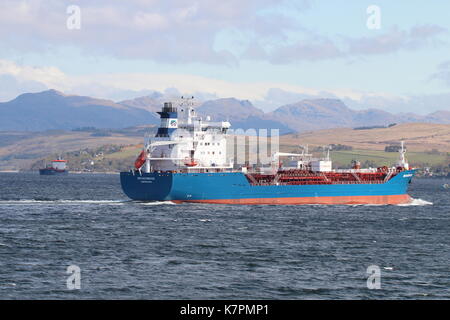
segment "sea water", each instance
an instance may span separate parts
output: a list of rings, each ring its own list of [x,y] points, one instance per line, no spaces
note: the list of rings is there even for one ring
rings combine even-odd
[[[118,175],[86,174],[72,174],[62,177],[23,173],[0,173],[0,299],[255,299],[450,299],[450,190],[442,187],[449,179],[414,179],[410,187],[410,193],[414,200],[408,205],[345,205],[333,206],[315,205],[293,206],[267,205],[248,205],[174,204],[170,202],[132,202],[122,193]],[[366,272],[371,265],[379,269],[379,289],[369,289],[367,280],[372,275]],[[78,277],[78,286],[71,286],[74,276]]]

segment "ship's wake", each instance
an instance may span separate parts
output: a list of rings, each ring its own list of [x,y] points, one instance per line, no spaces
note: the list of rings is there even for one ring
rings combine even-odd
[[[421,198],[415,199],[416,198],[411,198],[411,200],[407,203],[397,204],[394,206],[422,206],[433,205],[433,203],[426,200],[420,199]],[[365,206],[388,206],[392,204],[353,204],[352,207]]]
[[[175,203],[171,201],[146,201],[120,200],[82,200],[54,199],[39,198],[35,199],[12,199],[0,200],[0,205],[46,205],[44,204],[53,205],[81,205],[85,204],[100,205],[114,205],[133,204],[137,204],[146,206],[165,205],[174,205]]]
[[[0,205],[13,205],[42,204],[97,204],[102,204],[119,205],[130,201],[126,200],[125,201],[121,200],[68,200],[60,199],[56,200],[44,199],[22,199],[18,200],[0,200]]]
[[[171,201],[138,201],[132,201],[141,205],[151,206],[158,205],[172,205],[177,204]]]
[[[433,205],[433,203],[419,198],[418,199],[412,198],[410,202],[408,203],[402,204],[398,204],[398,206],[420,206]]]

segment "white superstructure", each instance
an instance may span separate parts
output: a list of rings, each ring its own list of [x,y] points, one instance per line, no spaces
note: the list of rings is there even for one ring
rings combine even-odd
[[[228,121],[213,122],[208,115],[205,120],[196,113],[193,102],[193,97],[186,99],[182,98],[181,102],[175,107],[172,102],[166,102],[159,113],[161,122],[156,135],[152,137],[147,137],[144,142],[144,149],[135,163],[135,168],[148,173],[155,171],[207,172],[232,170],[234,165],[233,159],[227,157],[227,132],[231,125]],[[344,172],[359,172],[364,173],[377,172],[380,168],[361,169],[359,161],[355,161],[352,169],[337,170],[333,169],[330,157],[330,147],[323,147],[326,153],[323,157],[315,158],[308,151],[307,145],[301,153],[289,153],[277,152],[273,153],[270,167],[262,167],[254,168],[256,172],[273,174],[280,170],[299,170],[315,172],[333,172],[337,173]],[[388,169],[393,172],[399,168],[410,169],[405,156],[406,151],[402,141],[399,159],[395,167]],[[283,166],[280,157],[287,157],[291,158],[287,166]],[[237,169],[245,172],[252,169],[248,164]]]
[[[52,168],[59,170],[65,170],[66,168],[67,161],[66,160],[58,159],[56,160],[52,160],[51,165]]]
[[[185,169],[189,170],[211,168],[211,169],[232,168],[233,164],[231,160],[227,158],[226,134],[231,125],[228,121],[216,122],[210,121],[208,117],[205,121],[196,114],[192,98],[188,99],[183,99],[176,108],[169,102],[165,104],[160,113],[161,119],[161,124],[155,137],[149,138],[145,140],[146,160],[144,167],[145,172],[156,171],[165,171]]]

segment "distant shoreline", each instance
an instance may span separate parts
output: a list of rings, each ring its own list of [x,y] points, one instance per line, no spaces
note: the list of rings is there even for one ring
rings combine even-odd
[[[69,174],[92,174],[96,175],[101,174],[115,175],[119,175],[121,173],[119,172],[114,171],[102,172],[95,172],[75,171],[70,171],[69,169]],[[442,175],[424,176],[420,175],[416,175],[414,179],[446,179],[450,178],[449,176]],[[0,170],[0,173],[29,173],[37,174],[40,172],[36,171],[32,171],[28,170],[27,171],[15,170]]]
[[[69,169],[69,174],[115,174],[117,175],[121,173],[119,172],[113,172],[115,171],[107,172],[93,172],[75,171],[70,171]],[[0,173],[34,173],[38,174],[40,172],[38,171],[30,171],[12,170],[0,170]]]

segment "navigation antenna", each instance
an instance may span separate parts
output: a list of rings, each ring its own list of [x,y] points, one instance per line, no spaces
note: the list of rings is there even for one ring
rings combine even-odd
[[[183,96],[181,96],[181,100],[180,107],[181,105],[186,106],[194,106],[194,96],[187,97]]]
[[[401,145],[399,151],[399,159],[397,165],[397,166],[401,167],[407,170],[409,169],[409,165],[407,161],[405,156],[406,152],[406,148],[404,146],[404,141],[401,141]]]
[[[333,148],[329,145],[327,145],[322,147],[324,155],[325,160],[329,161],[330,159],[330,150]]]

